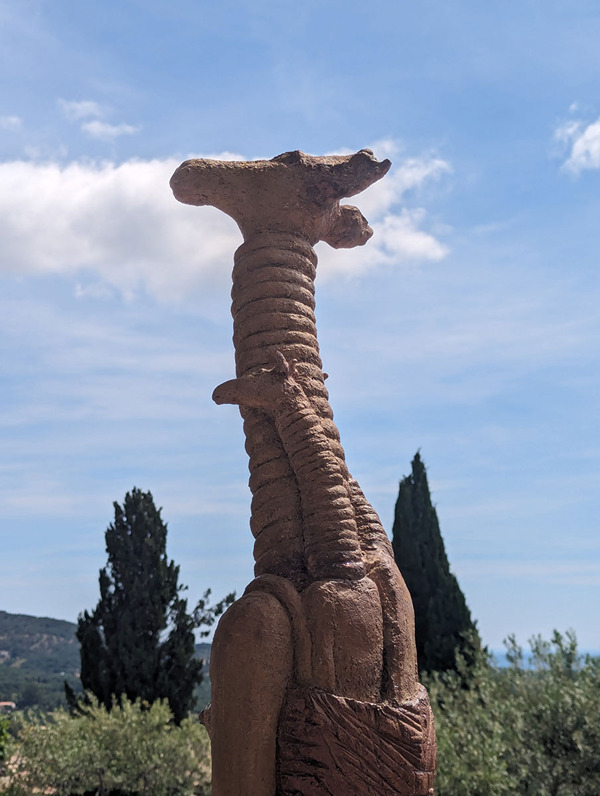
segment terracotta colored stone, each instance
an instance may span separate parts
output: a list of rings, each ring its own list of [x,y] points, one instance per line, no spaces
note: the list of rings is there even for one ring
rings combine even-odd
[[[414,699],[397,707],[385,703],[375,704],[337,696],[317,688],[302,689],[290,688],[287,693],[279,725],[278,745],[279,761],[279,795],[294,796],[300,793],[315,796],[362,796],[367,793],[376,796],[426,796],[433,793],[435,758],[435,734],[427,697],[423,688]]]
[[[255,539],[255,580],[221,619],[215,635],[211,660],[212,708],[204,713],[213,743],[213,796],[337,795],[392,794],[423,796],[432,792],[435,752],[433,719],[425,691],[418,683],[412,602],[395,563],[389,540],[377,515],[349,473],[328,398],[317,339],[314,293],[317,260],[313,247],[319,239],[339,248],[365,244],[373,232],[357,208],[339,205],[339,200],[359,193],[386,173],[390,161],[377,162],[368,149],[349,156],[313,157],[294,151],[265,162],[186,161],[170,180],[177,199],[190,204],[216,206],[236,219],[245,239],[234,257],[232,302],[237,377],[215,388],[214,401],[238,404],[244,421],[252,497],[250,526]]]

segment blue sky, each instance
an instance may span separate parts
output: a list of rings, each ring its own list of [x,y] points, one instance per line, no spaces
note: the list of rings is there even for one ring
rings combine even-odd
[[[317,321],[331,399],[351,468],[390,531],[398,483],[421,448],[451,563],[486,643],[496,649],[510,632],[524,642],[532,634],[573,627],[584,649],[600,649],[599,421],[600,189],[600,10],[594,2],[463,2],[228,0],[107,0],[101,4],[46,0],[0,0],[0,380],[0,506],[1,512],[0,609],[71,619],[98,599],[97,571],[105,563],[104,530],[112,518],[112,503],[134,486],[151,490],[169,526],[169,550],[194,601],[209,586],[216,596],[244,588],[252,573],[247,468],[237,409],[212,405],[212,388],[233,374],[229,290],[233,251],[242,240],[233,222],[213,209],[184,207],[173,200],[167,182],[174,168],[188,156],[271,157],[294,148],[319,155],[368,147],[394,163],[387,177],[355,200],[376,232],[365,248],[347,252],[318,247]]]

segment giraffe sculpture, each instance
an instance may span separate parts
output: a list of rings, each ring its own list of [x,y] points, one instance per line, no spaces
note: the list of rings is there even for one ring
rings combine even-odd
[[[296,796],[386,794],[421,796],[432,792],[435,746],[432,717],[426,694],[417,681],[412,604],[379,518],[349,473],[325,387],[314,316],[315,242],[323,239],[336,248],[363,245],[373,233],[357,208],[339,205],[339,199],[359,193],[387,172],[390,161],[377,162],[368,149],[351,156],[312,157],[299,152],[286,153],[270,161],[230,162],[199,160],[184,162],[170,180],[177,199],[191,204],[216,206],[236,219],[245,239],[234,258],[232,301],[237,377],[215,389],[216,403],[238,403],[244,421],[252,497],[250,526],[255,539],[255,579],[221,619],[215,635],[211,660],[212,705],[205,719],[212,740],[213,796]]]

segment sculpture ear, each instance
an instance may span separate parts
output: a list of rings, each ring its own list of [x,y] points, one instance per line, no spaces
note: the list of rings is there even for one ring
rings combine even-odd
[[[286,359],[281,351],[277,350],[275,353],[275,365],[273,371],[280,374],[284,376],[289,376],[292,368]]]
[[[323,375],[323,379],[324,381],[328,379],[329,378],[329,374],[324,372]]]

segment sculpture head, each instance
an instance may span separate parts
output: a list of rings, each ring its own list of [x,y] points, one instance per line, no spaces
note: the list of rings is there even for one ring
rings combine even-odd
[[[364,149],[354,154],[317,157],[298,151],[288,152],[269,160],[245,161],[221,161],[205,159],[187,160],[177,169],[171,179],[172,190],[179,201],[194,205],[212,205],[231,216],[237,223],[245,240],[264,232],[281,232],[304,237],[312,246],[321,239],[335,248],[348,248],[364,244],[372,236],[372,230],[358,209],[348,205],[340,206],[339,200],[358,194],[385,175],[391,164],[389,160],[377,161],[370,150]]]
[[[295,380],[295,361],[288,362],[280,351],[275,351],[275,365],[270,368],[257,368],[242,376],[225,382],[215,388],[212,395],[213,400],[218,404],[233,404],[248,408],[254,408],[273,412],[282,400],[295,394],[303,395],[302,389]]]

